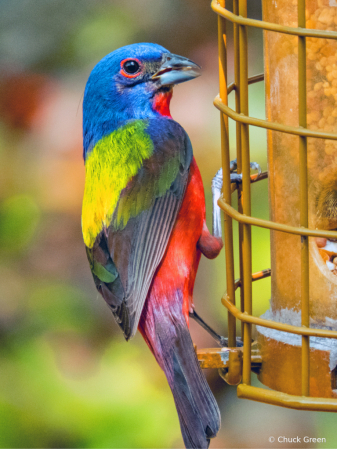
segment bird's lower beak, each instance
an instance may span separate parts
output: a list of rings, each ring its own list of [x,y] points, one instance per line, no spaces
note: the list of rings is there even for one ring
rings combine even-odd
[[[160,86],[165,86],[178,84],[192,79],[197,77],[201,75],[201,67],[190,60],[184,57],[172,54],[165,54],[165,58],[159,70],[152,76],[152,80],[160,82]]]

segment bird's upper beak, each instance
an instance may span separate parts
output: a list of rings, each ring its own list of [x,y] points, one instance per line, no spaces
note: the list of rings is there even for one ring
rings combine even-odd
[[[160,86],[165,86],[177,84],[190,80],[197,77],[201,75],[201,67],[187,58],[180,56],[168,53],[165,56],[161,66],[157,72],[152,76],[152,80],[160,82]]]

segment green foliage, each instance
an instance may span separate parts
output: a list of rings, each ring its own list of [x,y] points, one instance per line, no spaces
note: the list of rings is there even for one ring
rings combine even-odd
[[[27,301],[21,323],[9,340],[3,341],[0,347],[0,447],[154,447],[159,444],[163,446],[179,437],[179,426],[169,389],[152,356],[148,351],[143,352],[137,343],[121,345],[119,341],[106,343],[98,342],[97,329],[100,323],[91,311],[91,305],[81,290],[65,284],[45,283],[45,285],[34,287]],[[157,422],[168,422],[166,429],[159,429]],[[133,432],[127,431],[131,424]]]
[[[317,446],[319,448],[336,448],[337,446],[336,420],[336,413],[316,413],[316,420],[317,433],[316,431],[317,438],[326,438],[326,443],[318,443]]]
[[[43,282],[34,286],[26,304],[30,313],[27,318],[30,329],[35,328],[41,332],[63,332],[76,331],[85,334],[89,332],[99,323],[92,317],[90,303],[88,297],[84,294],[83,290],[70,285],[59,283]]]
[[[32,197],[28,195],[18,195],[7,198],[0,206],[0,249],[10,252],[15,252],[22,251],[30,242],[34,236],[40,217],[40,211],[38,206]]]

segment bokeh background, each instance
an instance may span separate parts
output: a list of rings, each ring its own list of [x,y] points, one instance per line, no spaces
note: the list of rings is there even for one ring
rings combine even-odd
[[[218,91],[217,46],[217,19],[206,0],[0,0],[0,252],[0,447],[63,448],[177,448],[183,445],[173,400],[165,378],[139,335],[127,344],[118,330],[108,309],[95,290],[82,242],[80,218],[84,176],[81,135],[82,98],[86,80],[93,66],[106,54],[121,46],[142,41],[157,42],[175,53],[188,57],[203,66],[203,77],[176,87],[171,108],[172,116],[184,126],[191,138],[204,181],[209,224],[211,215],[210,181],[220,165],[219,113],[211,103]],[[237,399],[235,387],[230,387],[221,380],[215,370],[205,373],[221,408],[223,424],[218,438],[211,443],[212,448],[269,447],[268,437],[325,437],[327,442],[316,447],[337,447],[336,420],[334,414],[293,411]],[[223,253],[215,262],[202,259],[195,287],[196,310],[222,334],[226,334],[226,313],[219,301],[225,290],[225,259]],[[270,267],[269,234],[267,230],[253,229],[254,271]],[[250,30],[249,39],[250,76],[263,71],[262,32]],[[268,218],[267,181],[253,185],[253,215]],[[251,129],[251,156],[266,169],[266,136],[264,131]],[[260,315],[269,307],[270,281],[264,280],[254,285],[254,314]],[[264,118],[264,95],[262,83],[250,87],[250,113],[257,117]],[[205,332],[192,323],[191,331],[198,348],[216,345]],[[249,17],[261,18],[260,0],[250,0]],[[234,128],[231,123],[231,138],[233,154],[235,149]],[[229,50],[229,73],[233,77],[232,54]],[[273,443],[272,447],[291,447],[295,445]]]

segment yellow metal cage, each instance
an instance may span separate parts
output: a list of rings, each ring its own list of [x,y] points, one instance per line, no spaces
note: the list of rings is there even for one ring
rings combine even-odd
[[[337,32],[306,28],[305,0],[297,0],[298,18],[298,27],[291,27],[247,18],[247,0],[233,0],[233,13],[225,8],[225,0],[213,0],[211,6],[218,18],[219,69],[220,81],[220,92],[214,101],[215,106],[221,111],[221,144],[223,179],[223,193],[218,203],[224,213],[227,292],[222,299],[222,303],[228,310],[228,328],[229,356],[227,362],[222,362],[220,350],[209,350],[199,351],[198,356],[202,367],[225,367],[228,371],[226,380],[234,384],[239,382],[242,374],[242,381],[237,389],[238,397],[296,409],[323,411],[337,411],[337,399],[311,397],[309,381],[310,373],[310,337],[337,338],[337,331],[310,328],[309,311],[309,237],[337,238],[337,232],[317,229],[309,229],[308,218],[307,138],[311,137],[337,140],[337,133],[307,129],[306,54],[306,37],[329,39],[337,39]],[[248,79],[248,47],[247,30],[249,26],[265,30],[297,36],[298,42],[298,76],[299,126],[296,127],[250,117],[248,110],[248,85],[263,80],[263,74]],[[268,177],[266,172],[259,177],[250,174],[249,129],[250,125],[294,135],[299,138],[300,228],[257,218],[251,216],[251,182]],[[298,235],[301,240],[301,326],[295,326],[252,316],[252,282],[270,275],[271,271],[267,269],[259,273],[252,274],[251,226],[258,226],[272,230]],[[280,392],[251,386],[251,373],[255,363],[260,361],[261,356],[251,344],[252,324],[302,336],[301,361],[302,370],[301,379],[301,397]],[[242,185],[232,184],[230,180],[230,156],[228,122],[228,117],[236,122],[237,173],[242,173]],[[234,42],[234,83],[227,85],[227,48],[226,21],[233,22]],[[239,221],[239,245],[240,279],[235,281],[234,269],[233,220]],[[236,347],[236,319],[241,320],[243,335],[243,351]],[[231,196],[236,189],[238,196],[238,211],[231,206]],[[235,111],[228,106],[228,96],[233,90],[235,94]],[[235,304],[235,292],[238,287],[241,291],[241,305],[238,309]],[[241,356],[243,361],[241,370]]]

